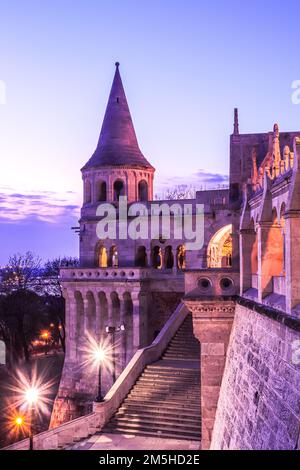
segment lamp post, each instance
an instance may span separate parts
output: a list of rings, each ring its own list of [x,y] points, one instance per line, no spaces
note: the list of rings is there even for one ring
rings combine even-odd
[[[102,363],[106,356],[105,351],[105,350],[100,347],[94,351],[94,358],[98,365],[98,391],[97,396],[95,401],[99,403],[104,401],[102,394],[101,378],[102,370]]]
[[[116,332],[123,331],[125,331],[125,327],[124,324],[121,324],[121,325],[117,327],[111,326],[106,326],[106,333],[110,334],[111,336],[112,350],[113,370],[113,382],[114,384],[116,380],[115,353],[115,336]]]
[[[22,415],[18,415],[14,418],[13,422],[16,427],[18,430],[18,437],[19,437],[21,432],[24,425],[24,417]]]
[[[25,399],[28,405],[29,409],[29,450],[33,450],[33,425],[35,406],[38,400],[39,396],[39,390],[35,387],[31,387],[26,390],[25,395]]]
[[[49,342],[50,336],[51,336],[49,331],[45,330],[41,333],[41,338],[45,340],[45,346],[46,346],[45,350],[45,354],[46,356],[48,352]]]

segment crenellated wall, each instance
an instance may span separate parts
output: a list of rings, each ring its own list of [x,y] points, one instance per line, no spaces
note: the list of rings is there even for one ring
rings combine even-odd
[[[236,305],[236,311],[229,345],[216,416],[211,446],[213,450],[224,449],[238,450],[245,449],[259,450],[284,449],[300,449],[300,321],[250,301],[239,299]]]

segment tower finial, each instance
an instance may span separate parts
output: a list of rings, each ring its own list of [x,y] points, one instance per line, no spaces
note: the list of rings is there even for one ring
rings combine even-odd
[[[115,63],[116,68],[118,68],[120,64],[118,61],[116,62]]]
[[[234,135],[239,135],[239,127],[238,112],[238,108],[234,108],[234,132],[233,130]]]

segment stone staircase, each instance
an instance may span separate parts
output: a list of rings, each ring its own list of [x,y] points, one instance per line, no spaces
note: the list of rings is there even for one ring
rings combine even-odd
[[[199,344],[193,335],[191,314],[189,314],[169,344],[161,360],[147,366],[116,413],[101,431],[101,433],[117,433],[159,437],[163,438],[184,439],[195,441],[199,441],[201,428],[200,413],[200,372],[199,367],[200,355]]]

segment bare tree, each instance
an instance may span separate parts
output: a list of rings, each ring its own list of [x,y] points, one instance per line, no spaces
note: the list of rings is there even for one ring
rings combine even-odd
[[[33,253],[29,251],[24,254],[17,253],[9,257],[8,263],[1,271],[2,276],[1,289],[2,293],[9,293],[16,291],[31,289],[33,288],[40,273],[41,263],[41,259],[33,254]]]
[[[61,344],[63,350],[65,353],[65,306],[59,277],[60,269],[63,267],[75,267],[79,265],[79,261],[78,258],[72,257],[62,257],[64,258],[57,257],[52,260],[48,260],[45,264],[43,273],[44,283],[44,290],[46,294],[46,305],[49,316],[50,314],[51,321],[55,326],[54,336],[57,336]]]
[[[193,186],[189,185],[179,185],[172,188],[168,188],[166,192],[160,197],[156,194],[156,199],[167,200],[177,200],[190,199],[194,199],[196,195],[196,190]]]

